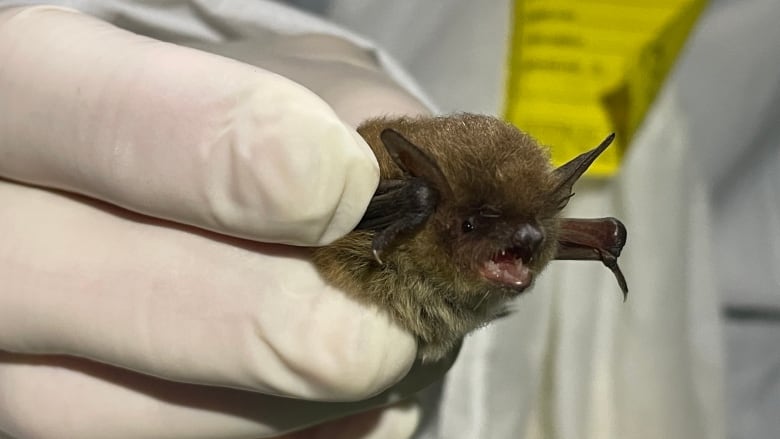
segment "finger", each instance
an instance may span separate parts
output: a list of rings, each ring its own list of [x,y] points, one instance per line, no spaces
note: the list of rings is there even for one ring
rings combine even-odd
[[[327,104],[307,89],[276,74],[224,58],[139,36],[73,11],[46,6],[6,10],[0,14],[0,96],[0,176],[84,194],[149,215],[228,234],[268,242],[314,245],[330,242],[355,228],[376,186],[379,177],[375,158],[359,135],[343,123]]]
[[[378,434],[357,437],[375,438],[392,437],[378,433],[392,431],[404,433],[415,427],[417,416],[415,407],[396,407],[388,411],[370,412],[366,417],[349,415],[388,403],[392,396],[383,395],[361,403],[323,403],[281,398],[240,390],[172,382],[73,357],[18,355],[0,351],[0,386],[3,390],[0,400],[0,431],[19,438],[128,438],[151,437],[182,438],[250,438],[275,437],[284,432],[346,416],[347,421],[338,421],[320,429],[319,433],[373,431]],[[353,436],[319,436],[314,437],[353,437]]]
[[[429,115],[431,110],[392,80],[389,75],[380,69],[374,54],[366,51],[343,39],[334,36],[305,34],[296,36],[285,35],[274,38],[246,39],[215,43],[202,43],[192,46],[226,56],[276,72],[303,85],[324,99],[345,122],[356,127],[366,120],[379,117]]]
[[[118,365],[174,380],[243,388],[300,398],[345,400],[366,398],[390,386],[406,374],[417,354],[414,338],[391,321],[387,314],[357,303],[325,283],[308,259],[305,249],[244,241],[155,220],[83,198],[0,181],[0,230],[6,231],[0,253],[0,350],[33,353],[66,353]]]

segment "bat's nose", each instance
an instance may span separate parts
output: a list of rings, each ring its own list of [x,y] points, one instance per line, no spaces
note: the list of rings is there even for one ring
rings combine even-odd
[[[512,238],[514,246],[524,250],[524,253],[529,257],[535,254],[539,248],[544,238],[544,233],[536,226],[529,224],[522,224],[515,232]]]

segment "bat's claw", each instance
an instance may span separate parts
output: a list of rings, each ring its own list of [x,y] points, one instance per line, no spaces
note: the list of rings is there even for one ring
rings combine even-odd
[[[615,277],[623,294],[623,298],[624,302],[627,300],[628,290],[627,282],[624,275],[620,269],[617,262],[617,258],[613,255],[609,253],[601,251],[600,254],[601,260],[604,265],[611,270]]]
[[[379,264],[380,265],[384,265],[384,263],[381,258],[380,255],[381,251],[379,249],[375,248],[373,248],[372,251],[372,253],[375,259]]]
[[[384,264],[380,256],[383,251],[394,244],[399,235],[421,227],[434,211],[439,199],[439,193],[420,178],[411,178],[403,180],[382,180],[377,191],[370,203],[363,218],[356,229],[375,231],[372,246],[372,252],[375,259],[380,265]]]

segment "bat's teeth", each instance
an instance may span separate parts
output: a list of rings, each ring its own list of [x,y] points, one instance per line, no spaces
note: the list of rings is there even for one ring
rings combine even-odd
[[[535,255],[533,252],[523,247],[512,247],[510,250],[512,256],[516,259],[524,263],[530,263],[534,261]]]
[[[509,260],[505,257],[498,260],[488,260],[479,269],[480,274],[487,280],[499,283],[512,288],[520,292],[530,285],[533,279],[533,272],[519,259]]]

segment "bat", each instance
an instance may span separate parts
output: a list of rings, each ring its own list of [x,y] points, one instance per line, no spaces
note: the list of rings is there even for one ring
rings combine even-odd
[[[437,117],[381,118],[367,121],[357,129],[375,153],[380,167],[380,183],[357,229],[332,244],[313,250],[313,260],[325,279],[357,299],[386,310],[395,321],[418,338],[418,354],[424,362],[440,359],[471,331],[507,313],[508,302],[528,289],[547,263],[554,259],[599,260],[613,272],[625,296],[629,288],[616,262],[626,240],[626,228],[615,218],[583,219],[561,218],[561,212],[572,196],[573,185],[615,138],[611,134],[597,147],[554,169],[548,153],[530,135],[494,117],[470,114]]]

